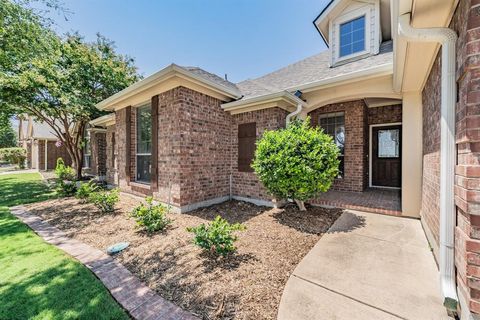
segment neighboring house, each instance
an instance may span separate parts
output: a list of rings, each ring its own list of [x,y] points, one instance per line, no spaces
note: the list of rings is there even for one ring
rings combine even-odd
[[[113,114],[95,120],[94,125],[106,128],[106,178],[124,191],[141,195],[151,195],[182,212],[233,198],[273,206],[272,200],[250,168],[256,141],[264,131],[285,127],[287,116],[311,117],[311,122],[333,136],[342,153],[341,174],[333,185],[334,192],[341,191],[353,198],[365,191],[384,189],[401,191],[401,216],[420,218],[439,265],[445,306],[460,311],[463,320],[480,314],[480,80],[480,2],[472,0],[361,0],[333,0],[313,22],[330,49],[256,79],[234,83],[195,67],[183,67],[173,64],[99,103],[97,107]],[[310,203],[324,204],[321,196]],[[436,28],[422,31],[416,28]]]
[[[71,160],[65,147],[64,146],[58,147],[56,146],[57,138],[54,134],[52,129],[45,123],[41,123],[34,120],[30,117],[24,118],[20,118],[18,124],[18,142],[19,146],[27,150],[27,167],[32,169],[45,170],[55,170],[56,162],[59,157],[63,158],[67,165],[71,165]]]

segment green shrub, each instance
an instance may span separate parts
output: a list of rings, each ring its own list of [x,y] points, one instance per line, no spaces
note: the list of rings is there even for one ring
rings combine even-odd
[[[64,161],[62,158],[58,158],[56,163],[55,174],[56,174],[58,179],[61,180],[75,181],[76,174],[75,170],[71,167],[65,165]]]
[[[119,193],[118,189],[114,189],[110,191],[102,191],[91,193],[88,199],[88,201],[92,203],[103,213],[112,213],[115,209],[115,205],[119,200]]]
[[[89,198],[92,193],[99,191],[100,188],[98,184],[96,184],[92,179],[92,181],[81,183],[79,188],[78,188],[76,192],[75,197],[83,201],[88,201]]]
[[[76,193],[76,185],[75,181],[62,180],[58,180],[56,183],[55,187],[57,194],[63,197],[67,197],[72,196]]]
[[[266,131],[258,142],[252,167],[259,178],[268,191],[279,199],[292,199],[296,201],[301,210],[305,210],[303,201],[310,199],[322,192],[328,191],[334,179],[339,173],[339,150],[332,137],[326,134],[320,129],[311,127],[309,118],[303,121],[297,120],[292,122],[284,129],[273,131]]]
[[[247,228],[243,225],[238,223],[232,224],[218,216],[210,224],[202,224],[196,227],[188,227],[186,231],[194,233],[194,244],[204,249],[224,256],[236,250],[234,243],[237,239],[237,235],[234,235],[234,231],[242,231]]]
[[[153,204],[153,197],[146,197],[146,204],[141,204],[132,210],[131,215],[135,220],[138,226],[142,227],[148,232],[153,232],[163,230],[172,223],[172,220],[167,217],[168,207],[161,204]]]
[[[26,152],[26,150],[22,148],[16,147],[12,148],[1,148],[0,151],[0,160],[5,161],[11,164],[16,165],[21,168],[25,168]]]

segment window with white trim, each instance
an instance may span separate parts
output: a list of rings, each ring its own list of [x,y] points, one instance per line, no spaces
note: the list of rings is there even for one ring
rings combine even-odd
[[[146,183],[150,183],[151,171],[151,158],[152,142],[151,109],[151,105],[147,104],[138,108],[136,114],[136,181]]]
[[[323,130],[327,134],[331,136],[336,144],[340,151],[339,160],[340,160],[339,171],[339,177],[344,177],[344,163],[345,129],[345,118],[343,112],[338,112],[336,113],[331,113],[323,114],[319,116],[319,125]]]
[[[340,37],[339,46],[339,56],[343,57],[354,54],[360,52],[365,51],[365,15],[354,19],[340,24],[339,33]]]

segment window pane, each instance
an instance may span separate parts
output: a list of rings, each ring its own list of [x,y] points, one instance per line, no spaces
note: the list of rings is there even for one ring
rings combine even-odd
[[[324,130],[324,133],[328,134],[333,137],[335,143],[340,150],[340,154],[339,158],[340,162],[339,169],[340,172],[339,177],[344,177],[344,157],[345,135],[345,119],[343,113],[333,113],[324,115],[319,119],[319,123],[320,127]]]
[[[364,41],[360,41],[362,42],[354,42],[352,45],[352,51],[355,52],[359,52],[364,50],[364,45],[365,45]]]
[[[137,181],[145,182],[148,183],[150,182],[151,166],[151,156],[149,155],[137,155]]]
[[[148,106],[141,107],[137,109],[137,154],[147,154],[151,153],[152,128],[151,123],[151,108],[148,104]]]
[[[340,57],[348,55],[365,50],[365,16],[363,16],[358,18],[342,24],[340,26]]]
[[[389,130],[378,130],[378,158],[399,158],[399,129],[393,129]]]
[[[340,47],[340,56],[344,56],[348,55],[352,53],[351,48],[351,46],[350,45],[346,46]]]

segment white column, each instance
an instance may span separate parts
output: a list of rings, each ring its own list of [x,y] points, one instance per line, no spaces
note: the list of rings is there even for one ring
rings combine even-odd
[[[403,95],[402,112],[402,200],[402,212],[404,216],[420,217],[422,193],[423,152],[422,141],[422,97],[421,92],[408,92]]]
[[[48,169],[47,158],[48,160],[48,140],[45,140],[45,149],[44,147],[45,154],[44,156],[45,160],[44,158],[45,164],[44,163],[45,168],[45,171],[49,170]]]

